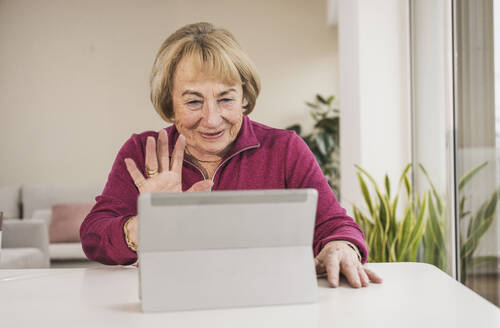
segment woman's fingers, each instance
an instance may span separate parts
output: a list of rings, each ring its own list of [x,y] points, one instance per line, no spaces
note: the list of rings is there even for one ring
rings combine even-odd
[[[178,173],[179,177],[182,176],[182,170],[184,153],[185,145],[186,145],[185,138],[183,135],[179,135],[174,148],[172,156],[171,170]]]
[[[347,279],[350,285],[355,288],[360,288],[361,284],[358,269],[357,271],[357,266],[350,261],[348,260],[344,260],[341,264],[341,269],[343,274]]]
[[[207,191],[211,191],[211,187],[213,186],[213,182],[210,180],[202,180],[192,185],[191,188],[186,191],[189,192],[194,192]]]
[[[370,269],[364,268],[364,270],[366,273],[370,281],[374,283],[382,283],[383,281],[383,279]]]
[[[167,171],[170,169],[169,151],[168,144],[168,135],[165,129],[162,129],[159,133],[157,145],[157,151],[159,164],[159,168],[160,172]]]
[[[358,267],[358,271],[361,282],[362,287],[366,287],[368,286],[370,281],[364,269],[360,264]]]
[[[150,136],[148,138],[147,136],[145,163],[146,171],[150,170],[151,171],[158,171],[158,161],[156,151],[156,142],[154,137]]]
[[[327,279],[331,287],[337,287],[339,284],[339,274],[340,272],[339,257],[335,255],[333,255],[328,257],[327,263],[325,265],[327,272]]]
[[[127,170],[129,173],[136,186],[140,186],[146,180],[142,174],[137,167],[136,163],[131,159],[129,158],[125,158],[125,162]]]
[[[339,275],[341,274],[345,276],[351,286],[355,288],[366,287],[368,286],[370,282],[379,283],[383,282],[381,277],[380,277],[372,271],[362,266],[357,257],[350,247],[345,244],[340,243],[336,241],[332,241],[326,244],[315,259],[315,265],[317,274],[321,271],[317,270],[323,265],[327,272],[327,279],[331,287],[339,287]]]

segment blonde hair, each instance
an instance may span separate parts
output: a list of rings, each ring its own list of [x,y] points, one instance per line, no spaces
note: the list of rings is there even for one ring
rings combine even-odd
[[[215,28],[212,24],[203,22],[184,26],[179,29],[167,38],[160,47],[154,62],[150,78],[151,98],[152,103],[159,115],[168,122],[173,122],[174,111],[172,98],[173,80],[177,65],[185,57],[189,57],[197,67],[207,69],[221,79],[223,83],[230,84],[242,83],[245,115],[249,114],[254,108],[260,89],[260,81],[254,65],[243,51],[233,35],[224,28]]]

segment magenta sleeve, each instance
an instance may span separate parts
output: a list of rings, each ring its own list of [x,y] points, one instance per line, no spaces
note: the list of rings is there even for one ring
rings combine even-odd
[[[134,263],[137,259],[137,254],[128,248],[123,231],[123,227],[127,219],[137,214],[137,200],[139,193],[124,164],[124,158],[132,158],[141,172],[144,172],[144,147],[140,135],[134,134],[122,147],[117,155],[102,194],[96,197],[96,203],[81,225],[80,232],[82,247],[88,259],[111,265],[126,265]]]
[[[368,258],[368,250],[365,242],[364,235],[359,225],[347,214],[345,209],[341,207],[327,180],[317,162],[314,155],[306,144],[300,137],[293,133],[288,142],[286,153],[285,171],[287,188],[315,188],[318,192],[318,200],[313,242],[313,248],[315,256],[319,253],[325,244],[333,240],[345,240],[351,242],[357,246],[362,256],[362,263],[366,262]]]

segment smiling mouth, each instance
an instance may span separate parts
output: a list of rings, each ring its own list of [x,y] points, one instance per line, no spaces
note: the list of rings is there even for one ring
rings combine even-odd
[[[211,139],[216,139],[220,137],[224,134],[224,130],[221,131],[212,133],[204,133],[200,132],[201,136],[206,139],[213,140]]]

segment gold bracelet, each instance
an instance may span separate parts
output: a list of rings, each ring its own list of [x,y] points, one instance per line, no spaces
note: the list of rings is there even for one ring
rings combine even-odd
[[[358,259],[361,263],[362,260],[362,257],[359,251],[359,250],[356,245],[348,241],[343,240],[347,243],[347,245],[350,247],[356,252]]]
[[[126,243],[129,248],[130,249],[135,252],[137,252],[137,244],[130,239],[129,236],[128,224],[130,223],[133,218],[137,218],[134,216],[132,216],[125,222],[123,230],[124,230],[124,234]]]

